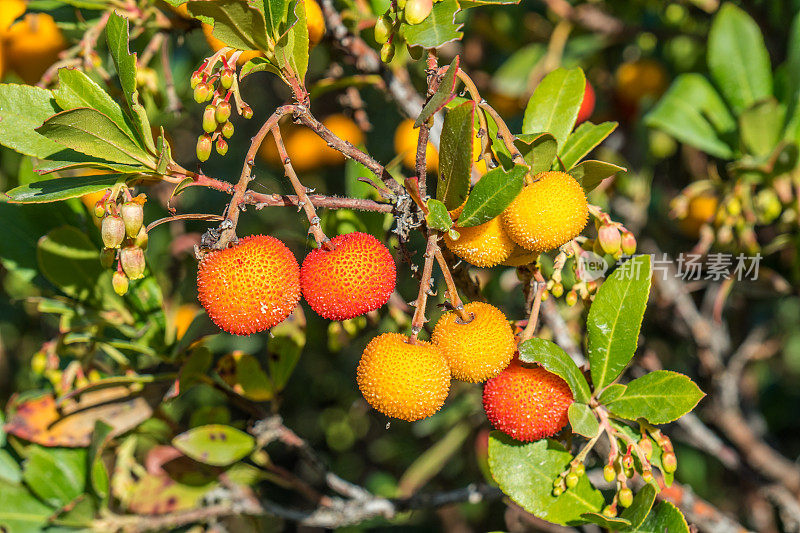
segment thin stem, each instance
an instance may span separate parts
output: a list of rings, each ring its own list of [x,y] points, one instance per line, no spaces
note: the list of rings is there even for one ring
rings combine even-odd
[[[512,157],[512,160],[519,163],[524,163],[524,159],[514,144],[515,136],[513,135],[505,122],[495,109],[491,107],[488,103],[481,101],[479,104],[481,108],[491,115],[498,128],[498,137],[502,140]]]
[[[162,224],[180,220],[196,220],[219,221],[225,220],[221,215],[205,214],[181,214],[162,218],[152,222],[146,227],[146,232],[149,232],[156,227]]]
[[[438,246],[438,236],[435,232],[431,232],[428,237],[424,257],[425,261],[417,299],[415,305],[415,312],[412,319],[412,341],[416,340],[423,326],[426,321],[425,314],[428,296],[431,290],[431,279],[433,266],[433,262]]]
[[[420,194],[423,199],[426,195],[427,191],[427,163],[426,159],[430,128],[429,122],[426,120],[420,125],[418,137],[417,149],[415,163],[415,171],[418,179]],[[426,103],[437,91],[441,82],[441,77],[437,76],[438,66],[438,61],[434,50],[430,50],[427,60],[428,84]]]
[[[435,251],[435,257],[439,265],[445,280],[447,287],[448,297],[455,311],[463,322],[470,322],[473,317],[464,310],[462,301],[459,296],[452,274],[442,253],[438,245]]]
[[[320,247],[329,240],[322,230],[320,223],[320,219],[316,212],[314,205],[307,195],[305,186],[302,185],[292,165],[281,136],[279,128],[275,122],[271,130],[275,140],[280,158],[283,164],[286,175],[289,179],[299,199],[298,206],[304,210],[310,224],[309,231],[314,237]]]
[[[532,338],[535,332],[538,322],[539,313],[541,305],[543,294],[546,287],[546,283],[540,271],[537,268],[534,272],[534,278],[536,285],[536,291],[527,324],[522,333],[520,338],[520,342],[523,342]]]
[[[366,199],[342,197],[319,195],[307,195],[307,198],[313,203],[316,208],[339,209],[348,209],[364,211],[387,213],[391,213],[394,209],[391,204],[378,202],[372,200]],[[251,190],[249,190],[243,203],[253,204],[258,210],[264,207],[279,206],[298,206],[301,201],[298,195],[286,195],[257,193]]]

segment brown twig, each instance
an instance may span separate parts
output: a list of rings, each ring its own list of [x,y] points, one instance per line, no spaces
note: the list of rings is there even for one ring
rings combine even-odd
[[[309,231],[314,237],[319,247],[330,241],[321,229],[320,218],[317,214],[313,203],[307,195],[306,189],[299,180],[286,150],[281,136],[279,128],[275,122],[271,130],[275,140],[279,156],[283,164],[286,175],[289,179],[293,188],[298,196],[299,201],[297,205],[304,210],[310,224]]]
[[[452,274],[442,253],[442,252],[438,244],[434,254],[441,270],[447,287],[448,297],[454,310],[458,315],[462,322],[466,323],[471,321],[473,316],[465,312],[463,307],[463,303],[458,293]]]
[[[532,281],[536,286],[535,294],[527,323],[520,337],[520,342],[523,342],[532,338],[535,332],[538,321],[540,308],[544,292],[546,288],[546,283],[538,267],[534,272],[534,276]]]
[[[394,209],[392,205],[387,203],[383,203],[368,199],[342,197],[311,194],[306,196],[317,208],[340,209],[346,209],[386,213],[391,213]],[[249,190],[245,198],[244,203],[253,204],[256,209],[273,206],[298,206],[301,200],[297,195],[289,195],[257,193],[251,190]]]
[[[435,232],[431,232],[428,237],[424,258],[425,260],[417,299],[415,303],[415,312],[412,319],[411,326],[412,338],[416,340],[426,321],[425,314],[428,296],[431,292],[432,282],[432,273],[433,263],[438,247],[438,236]]]

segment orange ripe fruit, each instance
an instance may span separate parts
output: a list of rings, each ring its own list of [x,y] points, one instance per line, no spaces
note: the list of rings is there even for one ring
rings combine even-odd
[[[534,252],[543,252],[559,247],[580,234],[588,221],[588,204],[583,189],[573,177],[566,173],[557,171],[548,171],[537,175],[534,182],[526,185],[520,193],[501,215],[504,229],[512,240],[522,247]]]
[[[331,240],[332,250],[320,248],[314,250],[304,259],[300,274],[300,281],[304,298],[320,316],[333,320],[346,320],[376,309],[385,304],[394,290],[396,281],[396,269],[393,257],[387,248],[373,236],[365,233],[356,232],[337,236]]]
[[[335,114],[323,119],[322,124],[338,137],[356,146],[363,144],[364,140],[364,134],[354,121],[342,114]],[[321,156],[324,163],[331,164],[343,164],[345,160],[345,156],[340,152],[328,146],[326,142],[319,137],[317,142],[321,147]]]
[[[431,341],[441,349],[449,365],[454,378],[463,381],[477,383],[483,382],[497,375],[508,366],[517,349],[513,332],[504,314],[494,306],[480,302],[472,302],[464,305],[464,311],[473,318],[465,323],[455,311],[446,312],[435,325]]]
[[[444,239],[446,246],[457,256],[478,267],[492,267],[506,260],[510,255],[516,246],[514,242],[503,229],[500,217],[496,217],[487,222],[476,226],[466,227],[453,226],[460,236],[456,241],[452,239],[449,234],[445,234]]]
[[[516,267],[528,265],[536,262],[539,254],[536,252],[532,252],[517,245],[507,259],[500,264],[505,266]]]
[[[187,304],[189,303],[180,305],[175,312],[173,321],[175,329],[175,336],[176,340],[180,340],[185,334],[200,310],[198,306],[194,304]]]
[[[5,52],[9,68],[13,70],[28,84],[36,84],[45,72],[58,58],[59,53],[66,48],[67,43],[52,16],[42,13],[29,13],[21,20],[13,24],[5,35]]]
[[[320,42],[324,36],[326,29],[323,13],[318,3],[314,0],[305,0],[305,7],[310,47],[314,46]]]
[[[574,399],[566,381],[540,367],[528,367],[515,360],[496,377],[486,382],[483,393],[483,406],[490,423],[497,429],[518,440],[525,442],[533,441],[554,435],[568,424],[568,409]]]
[[[5,38],[7,31],[16,19],[25,13],[26,9],[26,2],[22,0],[0,0],[0,37]]]
[[[621,64],[615,73],[616,95],[622,103],[635,106],[644,98],[655,99],[661,96],[668,86],[668,74],[663,65],[657,61],[650,59],[642,59]]]
[[[238,335],[247,335],[265,330],[278,324],[290,315],[300,300],[299,266],[291,251],[279,240],[271,236],[256,235],[242,238],[238,244],[223,250],[213,251],[205,255],[200,263],[197,276],[198,298],[214,323],[226,332]]]
[[[718,204],[718,198],[712,194],[704,193],[690,198],[687,206],[686,217],[680,220],[679,223],[682,230],[691,237],[697,237],[702,226],[713,219],[717,212]]]
[[[416,165],[416,159],[417,147],[419,136],[419,129],[414,127],[414,120],[410,119],[406,119],[401,122],[395,131],[394,142],[394,147],[397,154],[402,156],[402,161],[405,166],[410,169],[414,169]],[[426,148],[426,170],[434,172],[438,170],[438,153],[433,144],[429,142]]]
[[[577,116],[576,124],[579,124],[589,119],[594,111],[596,98],[594,89],[590,83],[586,80],[584,96]]]
[[[437,347],[424,341],[418,341],[414,344],[410,343],[408,337],[398,333],[385,333],[373,339],[364,350],[357,369],[357,381],[359,389],[367,402],[375,409],[387,416],[407,421],[413,421],[429,417],[439,410],[447,397],[450,385],[450,371],[443,355]]]

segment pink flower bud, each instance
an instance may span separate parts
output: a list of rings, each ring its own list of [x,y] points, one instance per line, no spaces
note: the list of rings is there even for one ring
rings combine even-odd
[[[127,277],[123,272],[115,271],[112,276],[112,286],[114,290],[118,295],[122,296],[126,294],[128,290],[129,286],[129,281]]]
[[[626,230],[622,233],[621,242],[621,247],[624,254],[629,256],[633,255],[636,251],[637,246],[637,242],[635,236],[631,232]]]
[[[621,236],[619,230],[614,225],[605,225],[600,227],[598,234],[598,238],[600,245],[604,252],[612,256],[619,252],[621,244]]]

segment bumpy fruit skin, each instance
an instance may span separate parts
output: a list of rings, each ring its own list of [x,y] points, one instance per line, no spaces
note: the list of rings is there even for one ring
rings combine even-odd
[[[505,266],[515,267],[524,266],[536,262],[539,254],[528,250],[517,245],[516,245],[509,257],[504,261],[501,264]]]
[[[373,339],[364,350],[357,369],[357,381],[359,389],[368,403],[377,410],[387,416],[407,421],[413,421],[429,417],[440,409],[448,395],[450,384],[450,372],[444,357],[439,349],[430,343],[419,341],[415,344],[410,344],[406,336],[396,333],[385,333]]]
[[[320,42],[324,36],[326,29],[324,18],[321,8],[315,0],[305,0],[304,5],[305,3],[306,18],[308,30],[309,42],[311,48]]]
[[[486,382],[483,393],[483,406],[489,420],[495,428],[520,441],[529,442],[552,436],[568,424],[568,409],[573,400],[572,393],[564,380],[540,367],[531,368],[522,365],[518,360],[514,360],[507,368],[496,377]]]
[[[516,351],[516,344],[513,332],[504,314],[497,308],[483,302],[472,302],[464,306],[464,311],[473,317],[470,322],[464,323],[456,312],[452,311],[443,315],[435,326],[431,340],[433,344],[439,347],[447,360],[454,378],[465,382],[480,383],[496,376],[509,365]]]
[[[417,146],[419,135],[419,129],[414,129],[414,120],[410,119],[406,119],[401,122],[395,131],[394,142],[394,147],[397,154],[402,155],[403,164],[410,169],[414,169],[416,164],[416,158]],[[426,167],[428,171],[438,171],[438,153],[434,146],[429,142],[426,148]]]
[[[453,240],[449,235],[445,235],[445,244],[455,255],[478,267],[491,267],[506,261],[517,246],[503,229],[500,217],[495,218],[483,224],[469,227],[453,227],[461,235],[457,240]]]
[[[551,171],[538,174],[533,183],[526,185],[520,193],[501,215],[504,229],[512,240],[522,247],[534,252],[544,252],[558,247],[577,236],[586,225],[588,217],[588,204],[583,189],[572,176],[563,172]]]
[[[584,96],[577,116],[576,124],[579,124],[589,119],[594,111],[596,98],[594,89],[590,83],[586,80]]]
[[[241,239],[237,245],[223,250],[209,252],[200,263],[197,278],[198,298],[214,323],[226,332],[238,335],[247,335],[265,330],[276,325],[289,316],[300,300],[299,266],[291,251],[279,240],[271,236],[255,235]]]
[[[320,316],[333,320],[346,320],[376,309],[385,304],[394,290],[396,281],[396,269],[394,261],[388,249],[372,235],[357,232],[337,236],[331,240],[332,250],[321,248],[313,250],[305,259],[301,268],[300,279],[303,296],[309,304]]]
[[[29,13],[21,20],[13,24],[6,35],[5,53],[9,68],[13,70],[28,84],[36,84],[49,66],[57,60],[60,52],[66,48],[67,43],[52,17],[43,13]]]

